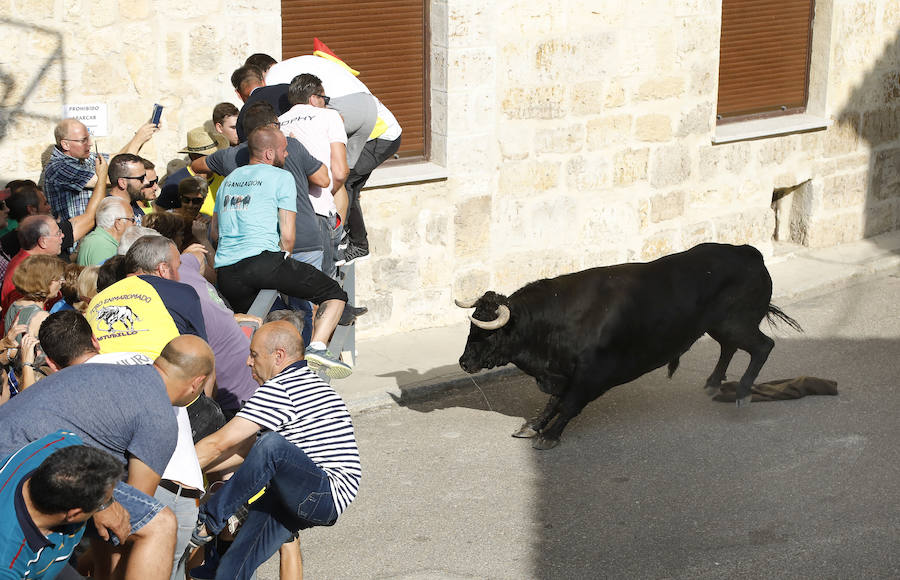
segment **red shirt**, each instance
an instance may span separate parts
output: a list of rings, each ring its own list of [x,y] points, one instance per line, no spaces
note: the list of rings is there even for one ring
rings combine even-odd
[[[5,313],[11,304],[22,297],[22,296],[15,287],[13,283],[13,273],[16,268],[24,259],[30,255],[30,252],[22,249],[11,259],[7,268],[0,290],[0,307]]]

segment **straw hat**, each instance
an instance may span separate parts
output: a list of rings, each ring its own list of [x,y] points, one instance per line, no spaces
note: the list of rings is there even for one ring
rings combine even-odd
[[[187,146],[178,153],[193,154],[199,154],[208,155],[218,150],[219,148],[214,140],[203,127],[199,127],[190,130],[187,135]]]

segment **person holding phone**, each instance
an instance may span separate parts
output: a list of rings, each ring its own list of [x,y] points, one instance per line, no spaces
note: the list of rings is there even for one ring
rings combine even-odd
[[[100,155],[96,150],[92,151],[93,139],[87,127],[78,119],[68,118],[59,122],[54,131],[56,145],[52,152],[51,157],[44,171],[44,190],[53,215],[56,219],[70,219],[85,213],[92,191],[98,182],[95,166],[95,157]],[[147,122],[137,130],[132,138],[119,153],[128,153],[137,154],[141,148],[159,129],[159,125]]]

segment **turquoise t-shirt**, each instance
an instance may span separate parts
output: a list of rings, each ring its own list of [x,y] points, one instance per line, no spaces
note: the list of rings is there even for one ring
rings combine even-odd
[[[288,171],[265,164],[255,164],[241,167],[232,172],[220,186],[216,198],[214,210],[217,217],[219,237],[215,260],[215,268],[227,266],[265,251],[281,252],[278,224],[278,209],[284,209],[296,213],[296,188],[293,176]]]

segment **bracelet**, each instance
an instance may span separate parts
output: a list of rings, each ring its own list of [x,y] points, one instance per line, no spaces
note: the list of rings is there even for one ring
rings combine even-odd
[[[30,362],[27,362],[23,363],[23,365],[24,366],[32,367],[31,368],[36,370],[38,368],[34,363]]]

